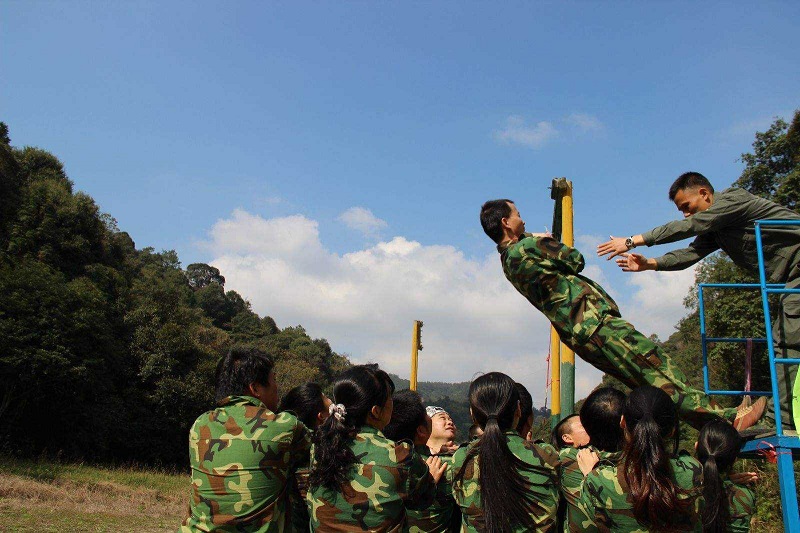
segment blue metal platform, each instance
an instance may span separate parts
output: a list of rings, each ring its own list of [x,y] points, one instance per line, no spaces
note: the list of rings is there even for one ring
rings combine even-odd
[[[774,406],[778,404],[777,373],[777,364],[800,364],[800,358],[776,358],[772,339],[769,335],[772,321],[770,315],[768,298],[770,294],[800,294],[800,289],[786,289],[784,284],[767,283],[767,276],[765,271],[762,240],[762,227],[800,225],[800,220],[760,220],[755,222],[755,234],[758,258],[759,284],[699,284],[699,308],[704,387],[706,394],[715,395],[744,396],[744,395],[772,397]],[[749,339],[711,337],[706,335],[704,292],[705,288],[760,290],[767,338],[750,339],[754,342],[765,343],[768,349],[769,365],[771,381],[771,391],[744,391],[711,389],[709,382],[708,359],[708,343],[745,342]],[[773,452],[778,469],[784,529],[788,533],[800,533],[800,520],[793,463],[795,457],[800,458],[800,439],[795,435],[786,435],[782,426],[781,417],[775,416],[775,433],[749,441],[742,447],[742,455],[763,457],[765,452]]]

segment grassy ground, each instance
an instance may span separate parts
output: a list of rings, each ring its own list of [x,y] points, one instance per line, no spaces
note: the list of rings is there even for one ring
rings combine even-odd
[[[185,514],[188,501],[189,476],[138,468],[104,468],[78,464],[60,464],[47,461],[27,461],[0,456],[0,532],[53,532],[74,531],[97,532],[126,531],[149,532],[176,531]]]

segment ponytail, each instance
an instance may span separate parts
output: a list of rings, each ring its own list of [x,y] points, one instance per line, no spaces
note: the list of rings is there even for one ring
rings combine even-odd
[[[390,377],[375,365],[358,365],[347,370],[336,379],[333,388],[333,404],[331,408],[332,415],[320,426],[313,436],[314,454],[309,480],[310,488],[324,487],[335,490],[348,481],[350,472],[357,459],[349,445],[365,423],[373,406],[384,406],[394,389],[394,385]]]
[[[674,428],[676,417],[676,409],[669,396],[659,388],[648,386],[643,386],[633,390],[626,400],[624,410],[627,436],[621,461],[624,477],[628,485],[633,503],[633,514],[638,521],[655,529],[662,529],[685,519],[689,512],[688,501],[679,499],[680,489],[676,486],[670,456],[665,447],[665,440]]]
[[[715,420],[708,423],[702,428],[698,437],[697,450],[697,456],[703,467],[703,492],[704,504],[702,516],[704,533],[723,533],[727,531],[730,520],[730,513],[727,496],[721,475],[729,471],[735,460],[741,446],[741,440],[737,431],[728,423],[722,420]]]
[[[516,526],[531,530],[536,529],[532,519],[525,509],[532,500],[526,479],[519,470],[531,470],[535,468],[516,457],[509,448],[504,432],[515,429],[513,421],[519,402],[519,394],[512,379],[506,375],[498,372],[491,372],[479,377],[470,384],[469,397],[474,421],[483,428],[483,433],[467,453],[464,464],[455,477],[455,482],[462,482],[467,470],[472,471],[473,460],[477,457],[479,468],[479,485],[486,531],[503,533],[511,530]]]

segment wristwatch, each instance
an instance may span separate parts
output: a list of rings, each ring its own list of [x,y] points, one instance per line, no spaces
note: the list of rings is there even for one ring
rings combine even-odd
[[[635,245],[633,240],[633,236],[631,236],[627,238],[626,237],[625,244],[628,250],[635,248]]]

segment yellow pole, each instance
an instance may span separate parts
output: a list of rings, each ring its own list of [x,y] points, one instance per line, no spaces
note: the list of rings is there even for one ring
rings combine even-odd
[[[551,325],[550,342],[551,387],[551,427],[555,427],[560,420],[561,402],[560,379],[560,339],[555,329]]]
[[[418,351],[422,349],[421,338],[422,321],[414,321],[412,337],[411,369],[410,384],[410,390],[417,390],[418,355]]]
[[[561,417],[570,415],[574,413],[575,365],[575,356],[574,351],[562,344],[560,356],[561,364],[561,370],[560,374],[561,382]],[[573,218],[573,191],[572,182],[564,179],[565,186],[562,198],[562,241],[566,246],[574,247]]]

